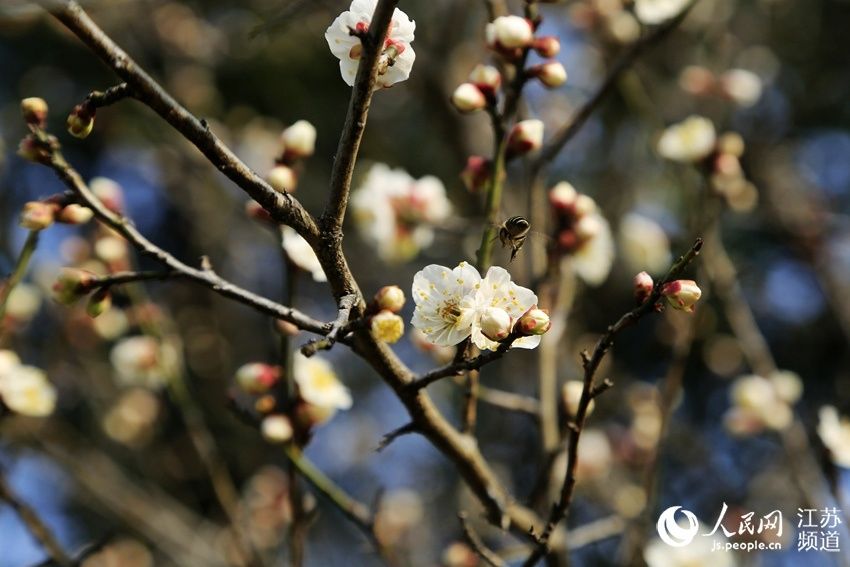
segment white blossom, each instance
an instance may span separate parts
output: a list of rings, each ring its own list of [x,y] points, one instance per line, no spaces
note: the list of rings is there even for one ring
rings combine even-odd
[[[613,263],[615,253],[614,242],[609,223],[600,213],[594,212],[582,218],[577,226],[577,230],[584,223],[584,237],[570,258],[571,264],[578,275],[587,283],[594,286],[602,283],[607,277]]]
[[[293,362],[293,379],[297,385],[300,397],[309,404],[318,408],[329,412],[328,418],[338,409],[348,410],[352,404],[352,399],[348,389],[340,382],[333,368],[329,362],[315,355],[308,358],[296,352]]]
[[[318,282],[326,282],[327,278],[314,251],[307,241],[289,226],[284,226],[282,232],[282,245],[288,256],[291,261],[300,268],[307,272],[312,274],[313,279]]]
[[[643,23],[649,25],[653,25],[661,23],[678,15],[686,6],[689,0],[635,0],[635,12],[638,19]]]
[[[152,337],[140,335],[126,338],[117,342],[110,352],[110,359],[119,382],[126,385],[142,386],[152,388],[161,386],[172,376],[179,361],[179,355],[171,346],[161,342]]]
[[[19,414],[36,417],[43,417],[52,413],[56,403],[56,392],[54,387],[50,384],[44,371],[35,367],[26,365],[12,365],[0,373],[0,400],[12,411]]]
[[[340,61],[340,69],[343,79],[349,86],[353,86],[362,51],[360,38],[351,34],[350,30],[364,31],[368,29],[377,4],[377,0],[353,0],[348,11],[344,12],[337,17],[324,34],[331,51]],[[378,76],[376,88],[386,88],[409,77],[415,58],[411,43],[414,39],[415,23],[401,10],[395,9],[392,16],[389,33],[384,45],[385,53],[389,48],[394,52],[392,65],[387,66],[386,71]]]
[[[421,249],[430,245],[434,237],[432,225],[444,221],[451,213],[451,205],[446,196],[445,187],[439,179],[430,175],[417,180],[401,169],[392,169],[384,164],[375,164],[369,171],[361,185],[352,193],[351,202],[352,213],[362,238],[376,248],[379,258],[389,262],[403,262],[416,256]]]
[[[681,162],[697,162],[708,156],[715,149],[716,135],[714,124],[708,119],[700,116],[691,116],[682,122],[668,127],[662,134],[658,142],[657,151],[664,158]]]
[[[631,212],[622,217],[619,227],[619,244],[625,261],[630,271],[644,270],[651,274],[659,274],[665,271],[669,266],[672,258],[669,239],[662,227],[651,219],[636,213]]]
[[[537,304],[538,299],[532,290],[520,286],[511,281],[511,275],[503,268],[494,265],[488,271],[477,290],[475,299],[476,309],[475,318],[473,322],[471,337],[474,344],[483,350],[496,350],[500,344],[485,337],[481,328],[481,318],[486,312],[487,308],[495,307],[503,310],[516,322],[523,314]],[[539,334],[519,338],[513,341],[511,347],[530,349],[537,348],[542,338]]]

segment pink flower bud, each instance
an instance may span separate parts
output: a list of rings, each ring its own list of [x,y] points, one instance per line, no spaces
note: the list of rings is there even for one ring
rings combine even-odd
[[[523,48],[529,46],[532,42],[534,37],[532,25],[527,19],[517,16],[512,15],[498,17],[491,23],[487,24],[486,30],[487,42],[490,47],[494,47],[508,49]]]
[[[91,220],[94,214],[92,210],[87,207],[75,203],[71,203],[61,209],[56,216],[56,220],[61,223],[75,225],[84,224]]]
[[[549,58],[556,56],[560,51],[560,42],[555,36],[543,36],[535,39],[532,44],[532,48],[542,57]]]
[[[277,367],[262,363],[249,363],[242,366],[236,371],[235,378],[237,385],[245,392],[254,395],[264,394],[269,391],[280,378],[280,371]]]
[[[19,222],[20,226],[26,229],[38,231],[46,228],[53,224],[57,208],[55,204],[38,201],[32,201],[25,204],[21,213]]]
[[[642,304],[652,293],[654,286],[654,282],[651,276],[646,271],[642,271],[634,277],[634,296],[637,303]]]
[[[680,87],[686,92],[693,95],[702,96],[709,94],[715,87],[717,80],[713,72],[706,68],[700,66],[692,65],[684,68],[680,74],[678,82]]]
[[[516,155],[520,155],[534,151],[539,149],[542,145],[544,125],[542,121],[534,119],[530,119],[521,121],[515,124],[509,135],[508,144],[508,148],[510,152]]]
[[[403,290],[399,287],[395,285],[383,286],[374,296],[374,300],[377,307],[381,310],[386,310],[397,314],[403,307],[405,303],[405,296]]]
[[[288,321],[278,319],[275,323],[277,330],[282,334],[288,336],[297,336],[300,332],[298,326]]]
[[[526,336],[531,335],[540,335],[544,334],[549,330],[551,323],[548,312],[534,306],[519,318],[516,327],[519,333]]]
[[[486,107],[487,103],[486,97],[478,87],[471,83],[463,83],[456,88],[451,97],[451,102],[459,112],[469,113],[478,111]]]
[[[67,128],[69,133],[76,138],[84,139],[90,134],[94,126],[95,112],[93,109],[89,109],[86,105],[80,105],[76,106],[72,112],[68,117],[67,122]]]
[[[284,147],[284,157],[303,158],[311,156],[314,152],[317,133],[315,127],[309,122],[305,120],[299,120],[284,130],[281,137]]]
[[[295,172],[289,167],[283,164],[279,164],[270,169],[266,177],[268,182],[274,190],[280,193],[293,192],[297,184],[297,178]]]
[[[483,312],[480,319],[480,323],[482,334],[490,340],[498,342],[504,340],[510,335],[512,326],[512,320],[509,314],[503,309],[492,307],[487,307]]]
[[[107,289],[103,288],[91,295],[86,307],[86,311],[89,316],[93,318],[97,317],[109,309],[112,306],[111,295]]]
[[[564,84],[567,79],[567,73],[564,67],[561,63],[553,61],[534,66],[527,70],[529,75],[538,78],[543,85],[549,88],[555,88]]]
[[[693,312],[695,308],[695,303],[701,298],[701,290],[693,280],[676,280],[665,284],[662,288],[662,293],[667,299],[669,303],[673,308],[689,312]]]
[[[45,126],[48,111],[48,106],[44,99],[36,97],[30,97],[21,100],[21,108],[22,114],[26,123],[41,128]]]
[[[61,304],[68,305],[72,304],[85,295],[90,291],[89,287],[93,280],[94,274],[83,270],[72,268],[63,268],[53,286],[54,299]]]
[[[461,173],[460,177],[469,192],[476,192],[482,188],[488,181],[491,175],[491,161],[481,156],[470,156],[464,169]]]
[[[548,195],[550,204],[557,210],[562,211],[572,210],[575,204],[578,194],[574,187],[566,181],[562,181],[551,188]]]
[[[470,73],[468,80],[473,84],[487,96],[494,96],[501,85],[501,75],[498,69],[494,66],[479,64]]]
[[[287,416],[280,414],[275,414],[264,417],[260,427],[262,435],[267,441],[274,443],[284,443],[292,439],[294,432],[292,424],[290,420]]]

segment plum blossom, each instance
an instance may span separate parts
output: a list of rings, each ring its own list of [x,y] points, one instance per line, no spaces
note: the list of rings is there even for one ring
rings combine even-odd
[[[635,5],[635,12],[638,19],[643,23],[649,25],[654,25],[659,24],[678,15],[688,5],[688,0],[636,0]]]
[[[362,51],[361,39],[357,36],[350,34],[351,30],[362,32],[368,31],[378,0],[353,0],[349,9],[338,16],[327,30],[325,36],[331,51],[340,61],[340,70],[345,83],[353,87]],[[409,76],[415,59],[415,54],[410,44],[414,40],[415,24],[402,10],[394,9],[387,38],[384,44],[384,53],[391,61],[384,72],[378,76],[375,88],[388,88],[399,82],[406,80]]]
[[[139,335],[125,338],[115,344],[110,353],[110,360],[116,373],[116,377],[121,384],[129,386],[140,386],[150,388],[156,388],[163,385],[174,373],[179,362],[179,353],[170,345],[149,336]]]
[[[685,162],[697,162],[705,158],[715,150],[716,136],[715,127],[709,119],[699,116],[691,116],[680,123],[672,125],[663,132],[657,144],[657,152],[663,157],[672,161]]]
[[[505,333],[494,332],[495,323],[504,324],[507,319],[512,324],[537,303],[537,296],[530,290],[513,283],[508,272],[502,267],[491,267],[483,279],[476,269],[465,262],[461,262],[455,269],[437,265],[429,265],[415,275],[412,293],[416,305],[412,322],[413,326],[423,332],[430,342],[439,346],[453,346],[470,337],[476,346],[485,350],[496,350],[500,344],[484,334],[496,337]],[[517,338],[511,345],[520,348],[536,348],[542,337],[535,335]]]
[[[446,196],[445,188],[440,180],[432,176],[426,176],[416,181],[403,169],[392,169],[384,164],[374,164],[361,185],[353,193],[351,199],[352,212],[359,231],[365,240],[376,248],[379,258],[389,262],[403,262],[416,256],[421,249],[431,244],[434,236],[432,225],[446,220],[451,212],[451,205]]]
[[[732,433],[738,435],[746,435],[758,433],[765,429],[782,430],[788,427],[793,420],[793,405],[802,395],[803,386],[800,377],[790,371],[775,371],[766,378],[758,375],[749,375],[740,377],[733,383],[730,393],[732,405],[724,417],[724,425]]]
[[[311,273],[314,281],[321,282],[327,281],[327,278],[315,253],[306,240],[295,232],[291,227],[284,226],[282,230],[282,245],[290,260],[297,266],[307,272]]]
[[[352,399],[349,391],[339,380],[333,368],[329,362],[317,356],[306,357],[297,352],[293,361],[293,379],[297,385],[300,398],[315,410],[310,414],[315,418],[321,413],[321,419],[316,419],[315,422],[323,422],[329,420],[338,409],[346,410],[352,406]]]
[[[43,417],[52,413],[56,403],[56,390],[49,382],[44,371],[35,367],[21,364],[16,355],[10,351],[0,351],[3,355],[0,364],[0,402],[11,411],[18,414],[35,417]]]

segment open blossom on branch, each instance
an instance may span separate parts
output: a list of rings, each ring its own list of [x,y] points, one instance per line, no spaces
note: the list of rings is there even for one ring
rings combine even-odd
[[[52,413],[56,403],[56,391],[47,379],[45,372],[40,369],[22,364],[14,352],[6,350],[0,350],[0,402],[14,413],[35,417],[43,417]]]
[[[353,0],[348,11],[344,12],[337,17],[324,34],[331,51],[340,61],[340,68],[343,79],[349,86],[353,86],[362,53],[361,39],[350,31],[363,32],[368,31],[378,0]],[[377,79],[376,88],[386,88],[409,78],[415,58],[415,54],[410,44],[414,40],[415,24],[402,10],[394,9],[387,38],[384,43],[384,55],[392,62]]]
[[[297,266],[303,270],[310,273],[315,281],[320,282],[326,282],[327,278],[315,253],[306,240],[295,232],[291,227],[284,226],[282,230],[282,245],[290,260]]]
[[[498,349],[499,343],[487,337],[502,338],[507,336],[501,326],[513,323],[537,303],[537,296],[530,290],[513,283],[508,272],[502,267],[491,267],[483,279],[476,269],[465,262],[461,262],[454,270],[438,265],[429,265],[415,275],[412,292],[416,306],[412,322],[434,345],[445,346],[456,345],[468,337],[481,349],[492,350]],[[541,342],[540,334],[516,339],[511,345],[521,348],[534,348]]]
[[[359,231],[365,240],[376,247],[379,257],[386,261],[403,262],[416,256],[421,249],[431,244],[434,236],[432,225],[446,220],[451,212],[451,205],[446,196],[445,188],[440,180],[432,176],[426,176],[416,181],[403,169],[392,169],[384,164],[374,164],[360,187],[353,192],[351,199],[352,212]]]
[[[649,25],[653,25],[661,23],[678,15],[688,4],[690,0],[635,0],[635,12],[638,19],[643,23]]]
[[[352,405],[352,399],[349,391],[338,378],[331,364],[326,360],[314,355],[308,358],[296,352],[293,362],[293,379],[297,386],[299,397],[308,405],[310,421],[314,424],[323,423],[331,418],[337,410],[348,410]]]
[[[663,157],[672,161],[685,162],[697,162],[705,158],[714,151],[716,142],[716,133],[714,125],[709,119],[699,116],[690,116],[682,122],[672,125],[663,132],[657,144],[657,152]]]

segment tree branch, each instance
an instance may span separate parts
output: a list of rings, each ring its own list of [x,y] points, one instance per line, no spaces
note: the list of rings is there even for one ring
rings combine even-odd
[[[198,119],[172,97],[101,29],[76,2],[70,1],[62,8],[51,10],[51,14],[79,38],[127,84],[128,93],[152,109],[199,149],[213,165],[264,207],[276,221],[290,225],[309,242],[314,243],[319,233],[315,221],[297,200],[290,196],[278,193],[266,182],[254,172],[211,132],[206,122]]]
[[[510,336],[500,344],[497,350],[493,351],[488,351],[470,359],[462,359],[451,363],[427,373],[416,379],[408,384],[407,388],[413,391],[422,389],[435,382],[443,378],[453,376],[458,376],[466,372],[479,369],[483,366],[502,357],[509,349],[514,340],[519,337],[514,336]]]
[[[469,523],[466,512],[462,512],[458,513],[458,517],[462,525],[465,537],[468,542],[480,557],[486,562],[493,567],[508,567],[508,564],[492,550],[488,548],[479,535]]]
[[[606,332],[597,342],[592,354],[582,353],[584,372],[584,380],[583,389],[574,420],[571,426],[567,452],[567,468],[558,502],[552,507],[547,524],[534,551],[523,565],[527,567],[533,567],[549,550],[549,541],[553,532],[562,519],[566,517],[570,507],[576,481],[576,470],[578,462],[578,446],[591,400],[609,386],[595,384],[595,375],[600,364],[611,347],[617,334],[625,328],[636,322],[646,314],[655,310],[656,303],[661,299],[663,285],[678,277],[700,252],[703,242],[699,237],[689,251],[675,262],[665,277],[656,283],[651,294],[642,304],[625,314],[614,324],[608,327]]]

